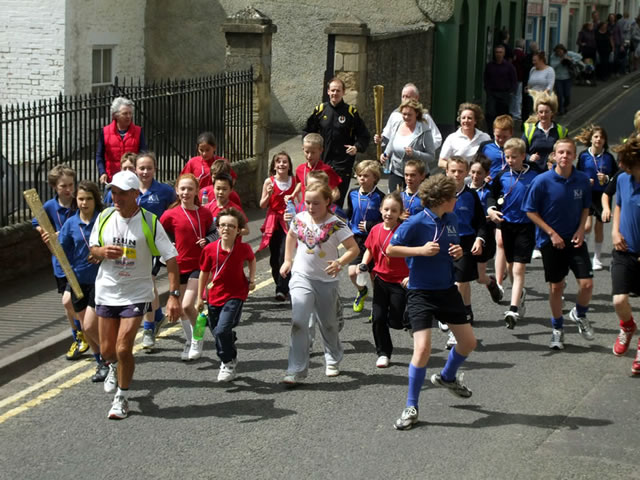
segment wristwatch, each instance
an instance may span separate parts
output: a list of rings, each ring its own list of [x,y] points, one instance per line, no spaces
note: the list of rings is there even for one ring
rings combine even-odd
[[[180,290],[171,290],[173,291],[169,291],[169,295],[177,297],[180,297]]]

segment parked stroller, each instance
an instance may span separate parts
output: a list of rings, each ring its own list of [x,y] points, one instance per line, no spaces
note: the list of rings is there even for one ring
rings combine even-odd
[[[579,53],[572,51],[567,51],[567,57],[570,62],[569,69],[575,85],[596,87],[595,70],[595,66],[592,59],[588,58],[584,61],[582,57]]]

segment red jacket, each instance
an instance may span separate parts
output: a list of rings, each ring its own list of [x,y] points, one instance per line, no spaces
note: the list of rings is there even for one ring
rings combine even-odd
[[[113,175],[120,171],[120,160],[123,154],[129,152],[138,153],[140,148],[141,128],[132,122],[129,127],[123,138],[120,135],[117,128],[115,119],[111,124],[104,127],[103,132],[105,150],[104,148],[105,167],[109,182]]]

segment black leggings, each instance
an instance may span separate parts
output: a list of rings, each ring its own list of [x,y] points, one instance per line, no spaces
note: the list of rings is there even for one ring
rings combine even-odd
[[[280,274],[280,268],[284,261],[286,238],[287,233],[283,231],[282,226],[278,224],[275,229],[270,240],[269,246],[270,252],[270,263],[272,275],[276,288],[276,293],[289,294],[289,282],[291,275],[289,274],[283,278]]]
[[[384,355],[390,358],[392,353],[393,347],[389,329],[397,329],[410,328],[405,322],[406,290],[399,284],[386,282],[376,276],[373,283],[372,320],[372,331],[378,356]]]

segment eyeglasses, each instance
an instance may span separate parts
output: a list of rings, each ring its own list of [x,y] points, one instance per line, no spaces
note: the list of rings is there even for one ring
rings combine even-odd
[[[231,224],[223,223],[219,225],[219,227],[220,229],[225,228],[232,229],[236,229],[237,227],[238,226]]]

